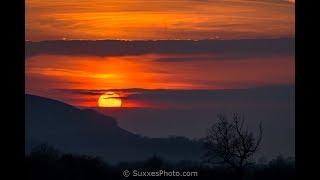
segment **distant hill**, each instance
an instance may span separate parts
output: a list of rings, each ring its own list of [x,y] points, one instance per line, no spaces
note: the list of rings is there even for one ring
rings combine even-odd
[[[30,152],[33,147],[41,143],[45,143],[65,152],[93,155],[100,156],[110,163],[114,163],[122,161],[129,161],[142,160],[150,157],[155,154],[169,161],[190,160],[199,160],[202,153],[202,148],[201,143],[183,137],[161,138],[149,138],[140,136],[127,131],[118,126],[116,120],[112,117],[101,114],[93,110],[87,109],[79,109],[70,105],[54,100],[42,97],[27,94],[25,102],[26,126],[26,153]]]

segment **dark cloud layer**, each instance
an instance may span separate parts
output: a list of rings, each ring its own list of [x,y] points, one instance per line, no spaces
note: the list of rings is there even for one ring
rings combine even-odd
[[[119,92],[124,95],[121,98],[128,100],[133,100],[138,101],[149,102],[157,104],[168,105],[168,107],[172,106],[177,107],[192,107],[194,108],[200,105],[202,109],[204,104],[209,107],[215,106],[220,104],[241,105],[268,104],[268,105],[273,104],[275,105],[289,102],[294,103],[294,96],[295,90],[294,85],[280,85],[276,86],[269,86],[256,88],[240,89],[212,90],[184,90],[162,89],[140,89],[136,88],[130,89],[101,89],[97,90],[75,89],[56,89],[59,91],[66,93],[76,94],[83,95],[100,95],[108,91]]]
[[[293,56],[295,44],[293,38],[280,38],[278,39],[253,39],[231,40],[201,40],[197,41],[189,40],[169,40],[147,41],[129,41],[107,40],[98,40],[94,41],[88,40],[72,40],[68,41],[58,40],[54,41],[26,42],[26,58],[38,55],[59,55],[82,56],[124,56],[135,55],[150,54],[154,53],[159,54],[214,54],[213,59],[238,58],[260,57],[279,56]],[[156,61],[164,62],[173,61],[185,61],[190,59],[178,57],[178,59],[157,59]]]

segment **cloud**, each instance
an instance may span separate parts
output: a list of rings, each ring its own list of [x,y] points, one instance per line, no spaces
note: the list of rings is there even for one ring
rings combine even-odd
[[[26,58],[39,55],[56,55],[79,56],[100,56],[104,57],[109,56],[124,56],[150,54],[215,54],[213,59],[236,58],[282,56],[282,55],[289,56],[294,56],[294,46],[295,48],[294,38],[280,38],[276,39],[253,39],[231,40],[201,40],[197,41],[189,40],[169,40],[147,41],[129,41],[107,40],[98,40],[94,41],[88,40],[78,40],[62,41],[64,40],[34,42],[30,41],[26,41]],[[175,59],[162,58],[155,60],[160,62],[175,61],[185,61],[193,58],[188,59],[179,57],[173,58]]]
[[[81,1],[77,0],[59,1],[50,1],[28,0],[26,3],[26,37],[30,40],[37,40],[60,39],[64,38],[71,39],[140,39],[148,40],[153,39],[199,39],[212,38],[216,36],[224,37],[224,39],[270,37],[286,37],[294,35],[294,4],[287,0],[174,0],[170,1],[166,0],[132,0],[110,1],[101,0]]]
[[[273,86],[268,86],[253,88],[234,89],[216,90],[187,90],[165,89],[142,89],[138,88],[126,89],[57,89],[55,90],[66,94],[87,95],[97,96],[109,91],[115,92],[120,95],[122,99],[126,99],[128,101],[144,102],[140,104],[150,105],[154,108],[160,107],[183,108],[195,108],[199,107],[204,108],[227,105],[231,107],[240,106],[254,105],[256,106],[263,105],[267,106],[271,104],[275,106],[285,103],[294,102],[294,85],[275,85]]]

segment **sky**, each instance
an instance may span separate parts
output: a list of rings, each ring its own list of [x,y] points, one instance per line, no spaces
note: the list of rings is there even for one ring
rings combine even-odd
[[[139,102],[126,98],[133,93],[126,90],[135,88],[150,90],[158,89],[191,90],[241,89],[277,85],[294,85],[294,66],[293,39],[276,39],[274,40],[252,40],[208,41],[197,41],[195,46],[193,41],[156,41],[151,43],[142,41],[138,47],[137,42],[124,42],[118,46],[119,42],[101,41],[80,41],[70,42],[66,41],[46,42],[32,42],[27,44],[27,51],[31,52],[26,61],[26,89],[28,93],[59,99],[76,106],[92,107],[97,106],[97,99],[105,92],[111,91],[121,95],[123,102],[122,107],[146,107],[157,108],[162,107],[156,103],[144,101]],[[193,46],[201,47],[198,52]],[[137,48],[129,49],[132,45]],[[90,45],[96,48],[89,49]],[[174,47],[170,48],[174,42]],[[111,48],[110,52],[106,50]]]
[[[213,90],[222,89],[238,89],[280,85],[294,85],[294,12],[295,2],[290,0],[128,0],[114,1],[94,0],[90,1],[78,0],[26,0],[26,61],[25,65],[26,73],[26,92],[60,100],[79,107],[92,107],[97,106],[98,95],[111,89],[123,98],[122,107],[150,107],[157,108],[156,103],[138,102],[131,100],[124,100],[131,94],[125,93],[126,89],[174,89],[194,90],[209,89]],[[99,92],[84,95],[82,91],[91,92]]]
[[[103,0],[93,0],[89,1],[81,0],[26,0],[26,39],[33,41],[60,39],[105,39],[140,40],[169,39],[228,39],[251,38],[265,38],[292,37],[294,34],[294,1],[290,0],[111,0],[107,1]]]
[[[294,154],[294,111],[295,105],[294,96],[295,74],[295,2],[291,0],[111,0],[107,1],[103,0],[26,0],[26,44],[25,81],[26,93],[52,98],[82,108],[94,108],[103,113],[116,117],[120,126],[132,132],[153,137],[180,135],[193,138],[202,136],[205,130],[218,113],[244,112],[253,127],[258,120],[263,121],[265,129],[265,150],[275,155],[280,152],[287,154]],[[99,96],[107,92],[115,92],[122,99],[121,108],[97,108]]]

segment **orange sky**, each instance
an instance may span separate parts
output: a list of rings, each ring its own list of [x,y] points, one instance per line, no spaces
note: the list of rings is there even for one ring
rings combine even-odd
[[[293,1],[281,0],[120,0],[111,0],[107,1],[103,0],[26,0],[26,39],[31,40],[68,39],[199,39],[218,38],[229,39],[267,37],[290,37],[294,36],[294,5]]]
[[[161,89],[165,87],[167,89],[219,89],[239,87],[244,87],[251,85],[288,84],[292,84],[294,81],[293,74],[294,64],[291,57],[278,57],[265,59],[261,58],[260,59],[232,60],[215,61],[210,59],[186,62],[158,62],[152,61],[162,55],[156,55],[151,54],[147,55],[116,57],[101,57],[51,56],[35,56],[26,61],[26,74],[29,76],[35,76],[48,78],[48,84],[51,77],[53,82],[58,82],[60,79],[70,86],[64,88],[85,89],[114,89],[138,88],[157,89]],[[51,86],[49,85],[45,88],[52,88],[56,85]]]
[[[253,39],[294,37],[295,11],[294,13],[295,3],[291,0],[107,0],[26,0],[26,40],[36,41],[62,39],[86,39],[90,40],[103,39],[149,40],[170,39]],[[239,57],[219,59],[205,53],[195,54],[146,54],[134,56],[130,56],[125,53],[126,49],[120,49],[124,52],[122,56],[112,56],[100,57],[92,55],[88,56],[74,54],[67,56],[56,54],[50,55],[40,54],[30,57],[26,60],[26,92],[33,94],[57,99],[78,106],[96,106],[98,95],[72,95],[68,96],[57,89],[77,89],[88,90],[133,88],[156,89],[225,89],[294,84],[294,54],[284,55],[257,56]],[[156,59],[182,59],[182,62],[160,62]],[[139,102],[125,101],[124,106],[140,106]]]
[[[47,56],[45,55],[32,57],[26,61],[26,89],[27,93],[36,94],[44,96],[52,96],[58,99],[66,98],[64,94],[56,90],[59,89],[77,89],[90,90],[113,89],[139,88],[154,89],[223,89],[242,88],[280,84],[294,84],[294,63],[291,56],[285,57],[254,58],[229,60],[216,60],[202,58],[204,55],[199,55],[203,60],[197,60],[197,56],[193,55],[194,60],[183,62],[158,62],[154,60],[160,57],[176,57],[180,55],[167,55],[147,54],[138,56],[107,57],[85,56]],[[72,104],[94,106],[96,103],[97,96],[83,96],[67,101]],[[85,100],[82,98],[90,98]]]

